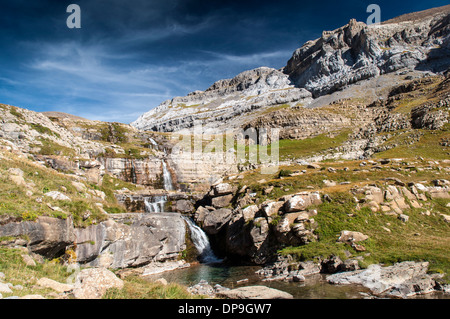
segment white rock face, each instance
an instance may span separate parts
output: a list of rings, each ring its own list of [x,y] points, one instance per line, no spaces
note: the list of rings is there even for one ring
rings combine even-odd
[[[184,97],[176,97],[163,103],[140,117],[130,125],[139,129],[166,132],[177,132],[191,127],[196,123],[202,123],[204,132],[223,132],[228,129],[238,128],[276,107],[305,107],[311,104],[315,98],[337,91],[349,85],[403,69],[418,69],[423,71],[440,72],[445,71],[449,64],[450,30],[448,26],[450,18],[450,6],[446,6],[438,10],[430,11],[414,19],[401,17],[382,24],[369,26],[353,19],[346,25],[333,31],[324,31],[320,38],[306,43],[295,51],[285,67],[281,70],[263,67],[243,72],[232,79],[218,81],[205,91],[195,91]]]
[[[215,83],[205,91],[196,91],[184,97],[176,97],[163,103],[156,108],[146,113],[130,125],[139,129],[169,132],[173,132],[192,127],[197,122],[205,126],[205,132],[212,132],[232,127],[239,127],[240,120],[233,125],[233,119],[260,109],[266,109],[274,106],[286,104],[293,106],[299,104],[305,105],[312,101],[311,95],[306,89],[295,88],[288,76],[275,69],[264,67],[243,72],[232,79],[221,80]]]

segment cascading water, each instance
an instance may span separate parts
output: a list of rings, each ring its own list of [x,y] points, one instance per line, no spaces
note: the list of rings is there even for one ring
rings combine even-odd
[[[172,178],[170,173],[167,167],[167,163],[164,161],[162,162],[163,168],[163,177],[164,189],[167,191],[172,191],[174,190]]]
[[[159,213],[164,212],[166,201],[167,203],[167,196],[162,195],[164,196],[158,196],[146,197],[144,201],[146,214],[147,213]]]
[[[207,264],[218,263],[223,261],[216,256],[211,248],[209,240],[205,232],[189,218],[185,216],[181,216],[186,222],[190,230],[191,238],[193,243],[198,251],[200,261]],[[167,196],[154,196],[145,198],[145,209],[147,213],[160,213],[164,212],[166,201],[167,203]],[[162,160],[163,182],[164,191],[173,191],[174,189],[172,177],[165,160]],[[157,143],[154,140],[150,138],[150,142],[156,147],[158,147]],[[167,156],[166,150],[164,149],[165,156]]]
[[[189,218],[182,216],[188,225],[190,230],[191,236],[192,241],[199,253],[199,258],[202,263],[219,263],[223,261],[216,256],[211,248],[209,240],[205,232],[198,226]]]

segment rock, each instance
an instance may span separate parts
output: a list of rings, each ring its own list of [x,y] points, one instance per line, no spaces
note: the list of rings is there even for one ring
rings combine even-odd
[[[312,169],[319,169],[322,167],[318,164],[314,163],[311,163],[307,165],[307,168]]]
[[[67,196],[60,192],[56,191],[52,191],[44,194],[46,196],[50,197],[55,200],[64,200],[71,201],[71,199]]]
[[[158,283],[164,286],[167,286],[168,284],[167,280],[164,278],[160,278],[156,280],[155,283]]]
[[[268,195],[273,191],[274,187],[275,186],[270,186],[266,188],[265,187],[263,191],[264,195]]]
[[[398,289],[399,286],[405,284],[410,285],[412,281],[419,279],[421,280],[426,275],[428,268],[428,262],[403,262],[401,263],[397,263],[392,266],[385,267],[375,264],[371,265],[366,269],[334,274],[327,277],[327,281],[333,284],[360,284],[370,289],[373,293],[378,295],[388,291],[394,288]]]
[[[77,275],[76,280],[75,287],[72,293],[76,299],[100,299],[108,289],[112,288],[116,288],[120,289],[123,288],[124,282],[120,279],[113,273],[105,268],[92,268],[90,269],[84,269]]]
[[[242,210],[243,217],[245,222],[247,222],[255,218],[255,214],[259,211],[259,209],[257,205],[251,205]]]
[[[201,223],[202,224],[205,218],[209,213],[210,211],[206,208],[202,206],[199,206],[196,211],[194,215],[194,219],[197,223]]]
[[[280,210],[282,206],[283,208],[284,202],[282,201],[272,201],[263,203],[261,210],[264,214],[265,217],[272,217],[278,215],[278,214]]]
[[[83,183],[75,181],[72,181],[71,183],[75,188],[78,192],[82,193],[86,192],[87,188]]]
[[[179,213],[140,214],[136,213],[126,213],[124,214],[114,214],[110,215],[113,219],[83,228],[75,228],[76,240],[75,239],[77,261],[92,267],[100,267],[120,269],[125,268],[143,266],[153,262],[171,260],[177,257],[185,247],[186,223]]]
[[[215,197],[212,198],[211,201],[212,206],[216,208],[222,208],[227,206],[230,205],[231,202],[233,198],[233,194],[228,194],[230,195],[227,195]]]
[[[176,202],[176,206],[175,210],[178,212],[183,213],[189,213],[193,211],[194,209],[194,207],[190,200],[179,200]]]
[[[400,214],[398,217],[398,219],[405,223],[408,222],[409,218],[409,216],[404,214]]]
[[[186,268],[190,266],[190,264],[185,262],[184,260],[172,261],[168,260],[170,261],[158,262],[153,262],[143,267],[137,268],[135,269],[140,269],[143,271],[139,273],[139,275],[146,276],[151,275],[158,274],[169,271]],[[126,272],[130,269],[125,267],[124,271]]]
[[[264,286],[246,286],[248,287],[243,287],[221,292],[216,295],[221,298],[234,299],[293,299],[292,295],[286,292]]]
[[[324,180],[321,182],[323,182],[325,187],[333,187],[337,185],[336,182],[328,180]]]
[[[201,280],[200,282],[195,285],[188,288],[188,291],[192,294],[199,295],[203,295],[211,297],[213,297],[215,296],[215,292],[214,287],[209,284],[206,280]]]
[[[345,231],[341,231],[340,236],[337,241],[350,244],[350,245],[354,243],[363,241],[369,238],[370,237],[366,235],[360,232],[359,232],[344,230]]]
[[[70,291],[74,289],[74,285],[60,283],[51,279],[44,277],[38,280],[36,284],[41,287],[44,288],[49,288],[54,290],[59,293],[62,293]]]
[[[299,265],[299,270],[296,272],[304,276],[315,274],[316,274],[320,273],[321,269],[321,268],[320,264],[318,264],[312,261],[308,261],[304,262],[300,262]]]
[[[430,197],[434,199],[437,198],[450,199],[449,188],[445,187],[430,187],[426,189],[426,191],[430,196]]]
[[[339,271],[341,266],[343,263],[341,259],[337,256],[333,256],[329,259],[324,259],[326,260],[322,261],[322,271],[325,272],[333,274]]]
[[[214,186],[213,187],[213,192],[214,196],[219,196],[231,194],[236,191],[235,187],[227,183],[221,183]]]
[[[417,276],[406,281],[391,288],[384,293],[388,296],[398,298],[408,298],[417,295],[421,295],[431,293],[436,291],[437,285],[436,281],[432,277],[428,275],[422,276]]]
[[[450,223],[450,215],[442,214],[441,212],[440,216],[443,217],[444,222],[449,223]]]
[[[28,243],[29,248],[32,252],[40,254],[48,258],[54,258],[64,252],[66,247],[73,244],[75,240],[73,221],[71,216],[64,220],[45,216],[39,216],[36,221],[10,222],[0,226],[0,237],[12,236],[13,237],[27,236],[29,240]]]
[[[216,293],[224,292],[229,290],[229,288],[222,287],[222,286],[218,284],[214,285],[214,287],[209,284],[206,280],[201,280],[200,282],[195,285],[188,288],[188,291],[192,294],[208,296],[213,298],[216,297]]]
[[[10,288],[8,284],[2,283],[0,283],[0,293],[11,293],[13,292]]]
[[[36,262],[34,260],[30,255],[26,254],[22,254],[21,256],[26,265],[27,266],[34,267],[36,266]]]
[[[309,206],[314,205],[318,205],[322,203],[319,193],[314,192],[316,193],[303,192],[295,195],[290,198],[285,202],[284,207],[285,212],[289,213],[292,212],[296,212],[306,210]]]
[[[0,280],[4,280],[6,277],[4,273],[2,272],[0,272]]]
[[[203,223],[203,227],[204,231],[210,235],[214,235],[218,233],[223,226],[231,219],[232,211],[233,210],[222,208],[209,213],[205,218]]]

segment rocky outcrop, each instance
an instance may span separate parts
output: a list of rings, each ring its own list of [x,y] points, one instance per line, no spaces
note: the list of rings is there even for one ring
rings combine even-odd
[[[35,221],[15,221],[14,218],[7,220],[0,224],[0,237],[22,237],[27,238],[23,243],[28,246],[30,251],[44,256],[48,258],[53,258],[61,256],[65,251],[66,247],[73,244],[76,237],[75,236],[73,221],[71,217],[64,220],[60,219],[43,216],[39,216]]]
[[[150,130],[162,132],[173,132],[192,127],[195,122],[205,125],[205,130],[217,131],[218,126],[223,130],[231,128],[239,128],[240,124],[232,124],[237,117],[244,117],[247,113],[277,105],[290,104],[294,105],[298,103],[307,104],[311,99],[311,95],[308,91],[294,87],[287,76],[281,72],[271,68],[263,67],[243,72],[232,79],[218,81],[205,91],[196,91],[184,97],[177,97],[166,101],[156,108],[144,114],[136,121],[130,125],[142,130]]]
[[[31,252],[42,255],[51,259],[62,256],[68,251],[73,250],[72,262],[76,262],[89,266],[113,268],[122,268],[142,266],[153,262],[177,259],[185,247],[186,226],[184,221],[178,213],[156,214],[130,214],[110,215],[110,219],[100,223],[83,228],[75,228],[71,217],[64,219],[60,219],[43,216],[38,217],[36,221],[26,221],[4,220],[0,226],[0,237],[27,238],[20,240],[15,240],[16,244],[28,247]]]
[[[74,289],[71,293],[75,299],[100,299],[105,294],[108,289],[115,288],[119,289],[123,288],[124,284],[123,280],[119,279],[116,275],[109,270],[105,268],[92,268],[88,269],[84,269],[77,275]]]
[[[99,266],[109,268],[122,268],[142,266],[152,262],[176,259],[185,247],[185,223],[179,214],[174,213],[160,214],[115,214],[110,220],[83,229],[79,228],[75,230],[76,240],[75,239],[77,261],[88,266]]]
[[[252,201],[243,201],[248,195],[249,189],[243,193],[225,182],[212,186],[210,192],[201,200],[197,202],[197,209],[194,215],[194,219],[205,231],[209,235],[213,249],[231,258],[244,258],[261,265],[271,259],[279,245],[299,245],[308,243],[317,239],[313,231],[317,225],[312,217],[317,214],[317,210],[308,210],[308,206],[317,205],[322,202],[320,194],[315,192],[304,192],[284,197],[277,201],[268,201],[258,205],[251,205]],[[218,197],[228,196],[234,199],[240,198],[236,209],[216,208],[207,204]],[[231,205],[235,205],[234,200]]]
[[[303,46],[295,51],[285,67],[280,71],[264,67],[243,72],[232,79],[218,81],[205,91],[195,91],[184,97],[177,97],[164,102],[159,106],[143,115],[131,125],[143,130],[173,132],[192,127],[196,121],[206,126],[205,130],[220,132],[252,122],[257,117],[278,108],[288,110],[317,104],[312,99],[340,90],[350,85],[405,69],[438,72],[445,71],[448,67],[450,7],[446,6],[410,20],[406,19],[401,22],[392,22],[376,25],[370,25],[351,19],[347,25],[332,31],[324,31],[321,37],[315,40],[306,42]],[[332,117],[336,123],[352,121],[341,114],[320,113],[314,117]]]
[[[292,295],[286,292],[264,286],[249,286],[223,291],[220,292],[216,295],[219,297],[229,299],[293,299]]]
[[[404,68],[414,68],[418,67],[435,71],[443,71],[442,67],[448,64],[447,44],[449,33],[448,26],[449,16],[448,7],[443,7],[441,12],[418,20],[405,21],[401,23],[392,23],[368,26],[353,19],[347,25],[333,31],[324,31],[321,38],[306,43],[300,48],[296,50],[283,71],[293,80],[297,87],[302,87],[313,93],[314,97],[326,94],[353,83]]]
[[[379,265],[370,265],[366,270],[357,270],[350,272],[346,272],[334,274],[327,277],[327,281],[333,284],[339,284],[343,285],[350,284],[359,284],[370,289],[376,295],[385,295],[391,297],[405,298],[420,294],[425,294],[440,290],[440,286],[433,277],[427,274],[428,266],[428,262],[402,262],[387,267],[383,267]]]

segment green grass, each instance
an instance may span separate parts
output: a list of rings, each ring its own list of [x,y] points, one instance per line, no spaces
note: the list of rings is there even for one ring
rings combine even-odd
[[[318,136],[301,140],[279,140],[279,149],[280,159],[282,160],[290,158],[300,158],[304,157],[311,156],[320,152],[328,149],[337,147],[347,140],[351,130],[344,130],[335,137],[334,138],[330,137],[325,134],[318,135]]]
[[[190,294],[185,287],[175,283],[170,283],[167,285],[159,284],[161,283],[150,282],[142,278],[134,276],[126,277],[124,287],[120,289],[115,288],[109,289],[103,297],[103,299],[200,299],[203,297]]]
[[[394,137],[383,144],[388,145],[397,144],[398,146],[386,151],[381,152],[374,154],[374,158],[415,158],[419,156],[428,159],[439,160],[450,159],[450,147],[440,145],[440,141],[443,139],[450,139],[450,123],[446,123],[441,130],[434,131],[426,130],[401,131]],[[420,135],[419,140],[411,144],[407,143],[408,138],[411,134]]]
[[[57,137],[60,138],[60,135],[57,133],[53,131],[49,128],[40,124],[30,123],[29,126],[33,129],[42,134],[52,135]]]
[[[67,268],[56,261],[52,261],[44,260],[44,264],[36,263],[36,266],[27,266],[23,260],[21,255],[26,254],[21,250],[4,247],[0,247],[0,272],[5,273],[5,282],[11,283],[14,285],[22,285],[24,289],[20,290],[13,289],[13,293],[2,293],[4,298],[11,296],[24,296],[30,294],[38,294],[45,295],[53,291],[49,289],[41,289],[37,290],[34,286],[39,278],[46,277],[62,283],[65,283],[70,274],[67,270]]]
[[[438,200],[428,201],[423,209],[411,209],[404,212],[411,218],[405,223],[392,216],[373,212],[367,208],[357,209],[352,197],[348,192],[334,194],[334,203],[325,202],[318,207],[318,215],[314,217],[319,226],[315,231],[319,238],[317,242],[310,243],[304,246],[294,247],[287,247],[281,250],[281,254],[290,254],[295,256],[300,260],[311,260],[319,257],[326,258],[333,254],[347,260],[343,251],[348,250],[355,256],[363,256],[364,260],[359,264],[364,267],[370,264],[379,263],[390,265],[396,262],[407,261],[426,261],[430,262],[429,272],[446,273],[445,282],[450,282],[450,225],[444,222],[441,216],[437,212],[449,214],[450,210],[446,205],[450,200]],[[367,250],[363,252],[357,252],[347,245],[335,242],[342,230],[358,231],[368,235],[369,239],[361,243]],[[435,212],[430,216],[420,214],[425,208]],[[381,227],[387,227],[391,232],[386,231]]]
[[[72,184],[73,178],[49,168],[42,167],[27,159],[19,159],[10,154],[0,161],[0,215],[9,215],[28,220],[33,220],[42,215],[65,219],[69,214],[73,216],[75,225],[78,226],[85,226],[104,220],[106,217],[99,208],[94,204],[97,202],[87,196],[85,192],[79,193]],[[28,186],[17,185],[9,180],[8,168],[20,168],[24,173],[23,177]],[[50,191],[59,191],[67,195],[73,201],[57,201],[43,195]],[[107,207],[111,206],[113,207],[117,206],[117,201],[111,192],[111,186],[107,183],[103,187],[110,195],[104,203]],[[59,207],[67,213],[55,211],[49,208],[47,204]],[[83,221],[82,216],[89,210],[91,216],[87,219]],[[32,196],[27,195],[27,191],[32,191]],[[91,185],[86,185],[89,189]]]
[[[76,151],[75,150],[61,145],[49,139],[41,137],[39,137],[39,141],[43,144],[41,145],[30,145],[31,147],[35,147],[39,148],[38,154],[41,155],[50,155],[65,156],[72,157],[76,155]]]

